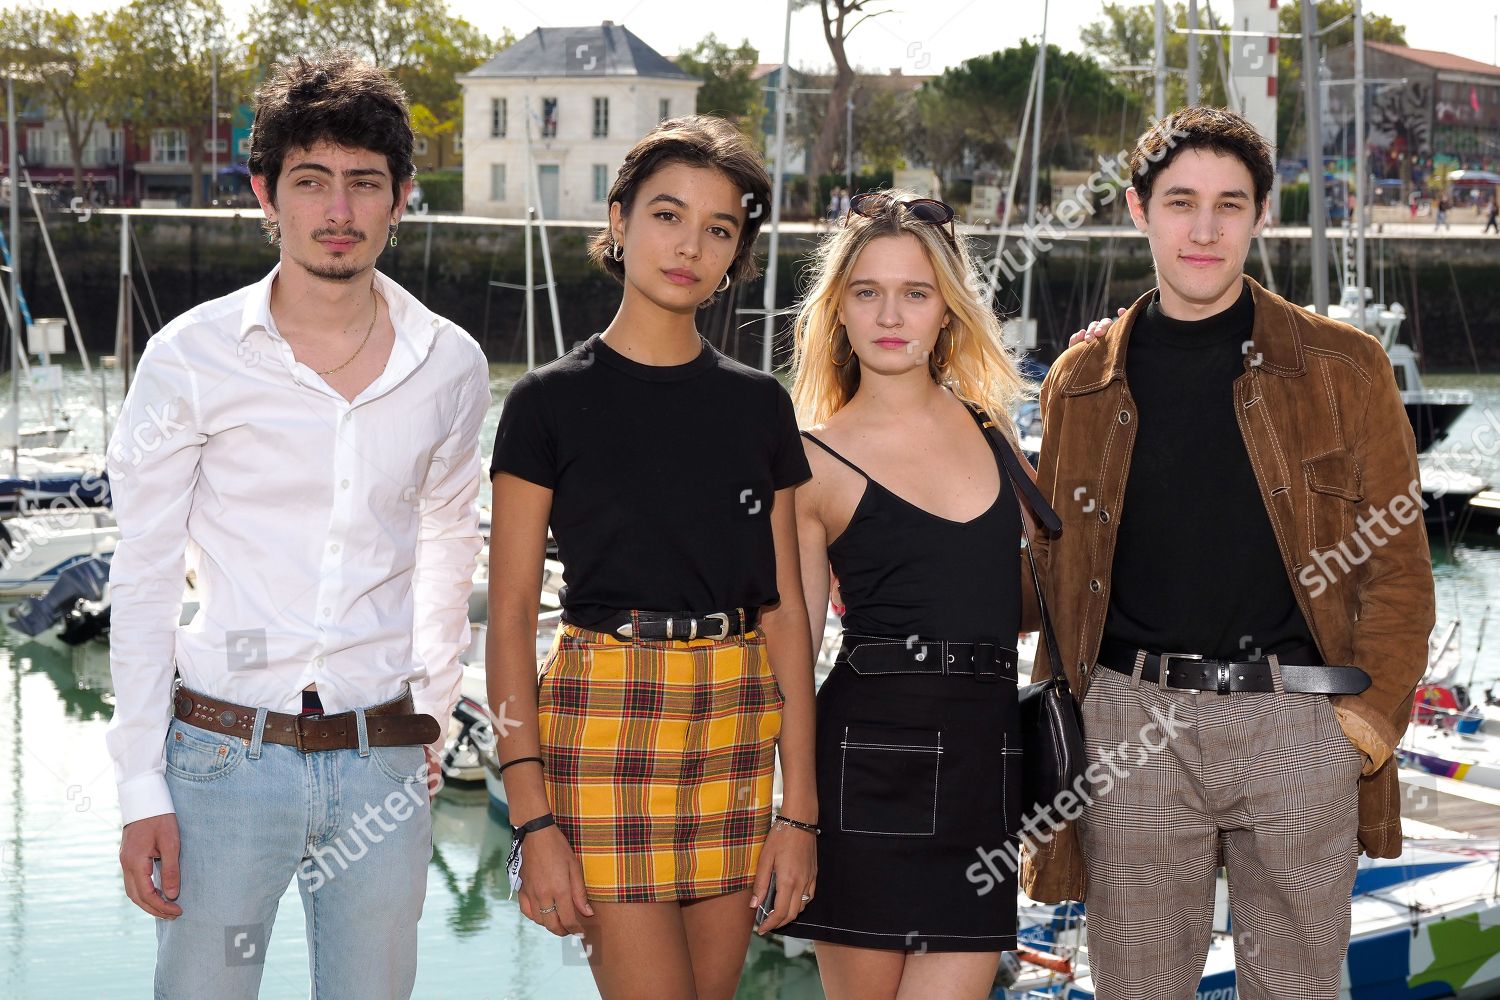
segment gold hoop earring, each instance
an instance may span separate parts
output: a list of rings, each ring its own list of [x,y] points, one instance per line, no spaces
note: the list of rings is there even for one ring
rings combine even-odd
[[[845,367],[855,355],[851,344],[847,338],[847,332],[845,327],[840,326],[834,335],[832,344],[831,359],[833,363],[836,367]],[[841,331],[844,335],[846,344],[848,347],[848,351],[844,359],[840,361],[837,356],[837,341]]]
[[[940,370],[946,368],[951,361],[954,353],[953,336],[948,327],[944,326],[941,330],[938,338],[931,353],[931,358],[934,366]],[[943,344],[943,333],[948,333],[948,356],[939,360],[938,353],[938,348]]]
[[[716,288],[716,293],[722,293],[728,290],[730,286],[730,277],[727,271],[723,277],[720,283]]]

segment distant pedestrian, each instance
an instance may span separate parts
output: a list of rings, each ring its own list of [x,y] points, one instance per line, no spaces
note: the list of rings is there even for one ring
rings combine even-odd
[[[1450,203],[1445,196],[1437,201],[1436,216],[1434,230],[1445,227],[1451,230],[1451,225],[1447,218],[1450,207]]]
[[[832,187],[828,204],[826,208],[826,220],[830,226],[834,225],[838,220],[842,218],[841,201],[842,190],[838,187]]]
[[[1420,197],[1417,192],[1412,192],[1409,198],[1409,208],[1411,220],[1415,221],[1418,215],[1420,201]]]
[[[1493,198],[1490,201],[1486,225],[1483,231],[1486,235],[1493,228],[1499,236],[1500,234],[1500,200]]]

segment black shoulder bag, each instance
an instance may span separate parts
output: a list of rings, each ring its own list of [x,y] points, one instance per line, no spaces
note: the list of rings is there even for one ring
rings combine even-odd
[[[1018,688],[1020,728],[1024,745],[1023,768],[1023,812],[1029,814],[1054,803],[1061,791],[1077,789],[1086,768],[1080,709],[1069,685],[1035,563],[1033,541],[1025,508],[1029,507],[1050,537],[1058,537],[1062,531],[1061,521],[1021,466],[1014,449],[988,416],[981,412],[983,426],[999,456],[1017,497],[1029,563],[1041,618],[1043,636],[1054,672],[1050,678]]]

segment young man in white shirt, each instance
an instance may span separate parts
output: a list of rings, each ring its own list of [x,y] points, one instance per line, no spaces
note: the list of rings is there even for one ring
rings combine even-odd
[[[120,856],[128,897],[158,920],[156,997],[254,998],[279,898],[296,876],[308,920],[313,997],[407,998],[414,983],[416,938],[431,851],[430,782],[459,684],[473,571],[478,548],[479,428],[490,400],[486,359],[473,339],[374,270],[378,255],[395,233],[412,183],[412,134],[404,96],[387,73],[336,54],[281,68],[257,92],[249,170],[281,261],[264,280],[181,315],[148,342],[110,444],[109,469],[120,536],[112,565],[112,664],[117,707],[109,733],[124,826]],[[179,625],[188,553],[196,570],[200,607],[190,624]]]

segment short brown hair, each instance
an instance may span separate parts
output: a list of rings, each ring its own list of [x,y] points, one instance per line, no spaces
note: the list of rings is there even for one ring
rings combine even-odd
[[[760,273],[753,251],[762,223],[769,214],[771,199],[771,180],[758,152],[735,126],[721,118],[708,115],[693,115],[664,120],[637,142],[626,155],[608,195],[607,204],[621,203],[622,214],[628,214],[642,185],[659,170],[674,163],[713,169],[725,175],[742,193],[742,203],[747,211],[735,256],[727,271],[731,281],[752,280]],[[589,241],[588,257],[623,284],[625,272],[623,263],[612,258],[614,239],[608,224]]]
[[[1159,121],[1139,138],[1129,160],[1134,188],[1144,211],[1150,197],[1155,179],[1184,149],[1198,149],[1235,157],[1243,163],[1252,177],[1256,215],[1266,208],[1275,175],[1268,144],[1251,123],[1239,114],[1224,108],[1193,106],[1177,110]]]
[[[345,148],[367,150],[384,155],[396,188],[392,199],[400,201],[399,185],[413,175],[412,151],[414,142],[406,95],[389,73],[340,49],[309,58],[298,56],[295,62],[278,66],[256,92],[248,168],[251,174],[266,178],[274,205],[276,183],[288,151],[308,149],[322,140]]]

